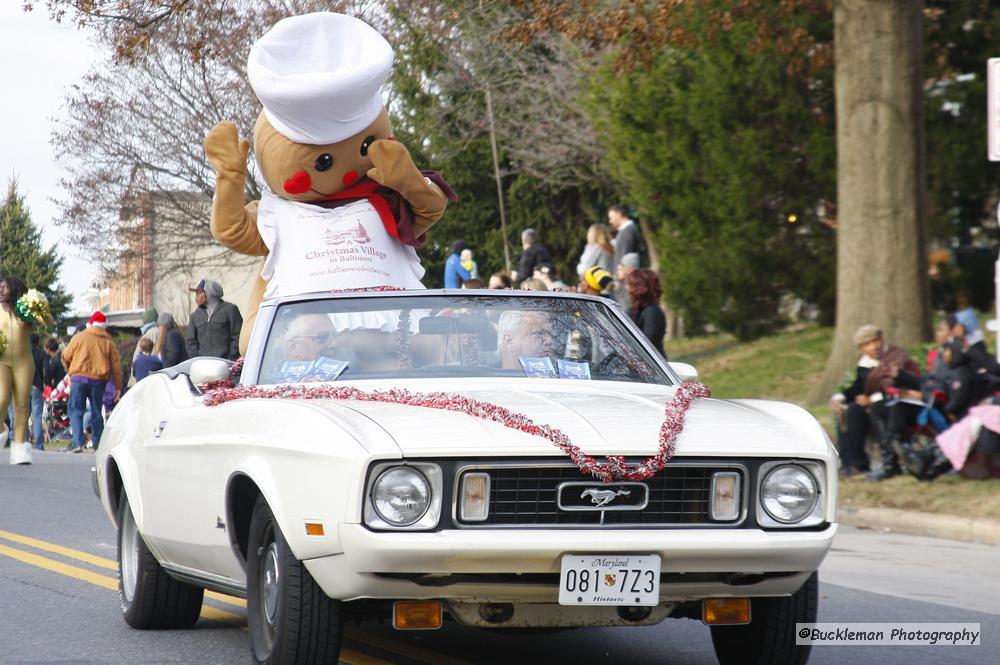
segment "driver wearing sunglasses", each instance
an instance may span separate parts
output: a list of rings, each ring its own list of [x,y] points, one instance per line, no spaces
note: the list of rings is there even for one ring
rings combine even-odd
[[[286,356],[288,360],[303,361],[310,361],[318,359],[326,352],[334,338],[335,330],[329,316],[325,314],[304,314],[294,319],[289,325],[285,338]]]

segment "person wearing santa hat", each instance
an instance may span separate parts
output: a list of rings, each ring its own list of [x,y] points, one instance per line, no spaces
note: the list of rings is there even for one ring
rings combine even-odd
[[[62,358],[68,374],[71,378],[71,388],[68,408],[72,431],[71,452],[80,452],[83,448],[83,418],[89,401],[90,407],[93,448],[97,448],[104,426],[102,407],[103,396],[108,382],[113,380],[115,402],[119,398],[122,384],[122,375],[120,357],[117,347],[106,329],[107,319],[103,312],[95,311],[88,321],[88,327],[74,336],[63,352]]]

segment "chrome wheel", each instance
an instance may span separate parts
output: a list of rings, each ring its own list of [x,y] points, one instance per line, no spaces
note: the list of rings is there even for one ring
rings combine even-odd
[[[335,665],[338,661],[342,629],[339,601],[331,600],[315,582],[302,562],[296,558],[265,500],[258,495],[253,509],[247,539],[247,623],[250,636],[252,661],[255,665]]]
[[[125,510],[120,527],[122,531],[121,536],[120,561],[120,570],[122,586],[122,592],[126,601],[130,602],[134,599],[137,582],[140,556],[140,538],[136,524],[130,510]]]
[[[277,546],[273,541],[268,548],[263,560],[264,570],[261,578],[263,603],[265,618],[268,624],[272,626],[275,622],[279,598],[280,578]]]

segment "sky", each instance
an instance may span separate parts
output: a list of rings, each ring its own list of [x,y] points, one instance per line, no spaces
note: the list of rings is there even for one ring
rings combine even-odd
[[[63,91],[80,80],[87,71],[102,60],[101,51],[88,42],[86,34],[74,27],[59,25],[49,19],[43,6],[30,13],[22,12],[20,0],[1,0],[0,5],[0,90],[4,99],[0,106],[0,175],[4,195],[11,175],[18,177],[19,190],[25,197],[34,222],[42,231],[44,248],[55,246],[64,259],[60,281],[65,290],[74,296],[73,309],[86,309],[85,296],[92,278],[92,267],[65,238],[66,232],[53,224],[59,209],[50,199],[60,196],[58,180],[66,175],[59,166],[67,155],[56,154],[49,142],[51,131],[58,120]]]

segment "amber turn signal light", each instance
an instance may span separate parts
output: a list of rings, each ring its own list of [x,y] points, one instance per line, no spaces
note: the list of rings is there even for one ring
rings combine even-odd
[[[324,527],[322,523],[305,523],[306,531],[307,535],[312,536],[324,536]]]
[[[397,630],[434,630],[442,627],[442,607],[440,601],[396,601],[393,607],[393,627]]]
[[[750,598],[719,598],[717,599],[707,599],[703,601],[703,623],[710,625],[733,625],[746,624],[750,622]]]

